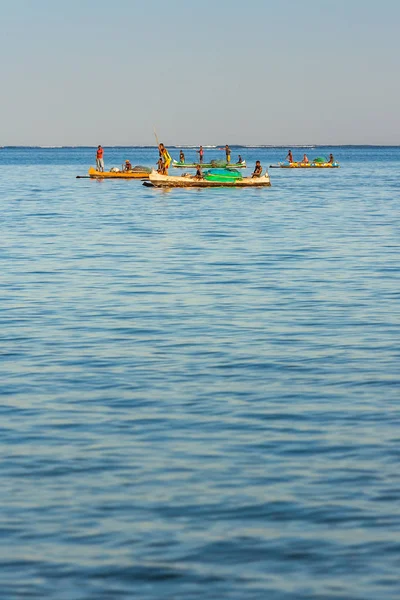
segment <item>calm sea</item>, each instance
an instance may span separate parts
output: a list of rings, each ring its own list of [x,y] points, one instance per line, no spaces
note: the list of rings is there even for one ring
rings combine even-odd
[[[140,181],[96,181],[75,178],[94,164],[95,148],[0,148],[0,406],[0,599],[112,600],[116,599],[355,600],[398,600],[400,589],[400,148],[376,147],[292,148],[295,158],[335,154],[341,169],[313,171],[270,169],[271,189],[158,190],[144,187]],[[118,166],[127,158],[134,164],[154,165],[158,157],[155,148],[105,148],[105,167]],[[233,148],[233,159],[240,153],[252,169],[257,158],[265,167],[285,158],[288,148]],[[222,158],[222,150],[206,148],[205,159]],[[195,159],[195,149],[187,148],[186,159]],[[180,149],[169,148],[176,159]]]

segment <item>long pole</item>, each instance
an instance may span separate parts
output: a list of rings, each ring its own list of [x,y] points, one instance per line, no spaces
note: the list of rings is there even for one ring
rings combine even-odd
[[[154,126],[154,133],[157,145],[158,148],[159,146],[159,142],[158,137]]]

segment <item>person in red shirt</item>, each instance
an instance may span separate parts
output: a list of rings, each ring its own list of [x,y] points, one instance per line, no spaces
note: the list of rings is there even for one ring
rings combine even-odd
[[[203,162],[204,151],[203,148],[200,144],[200,149],[195,152],[199,153],[199,157],[200,163],[204,163]]]
[[[103,160],[104,151],[101,145],[99,145],[97,150],[96,157],[96,161],[97,171],[102,172],[104,171],[104,158]]]
[[[290,150],[289,150],[287,155],[285,159],[286,160],[290,163],[293,163],[294,162],[293,159],[292,151]]]

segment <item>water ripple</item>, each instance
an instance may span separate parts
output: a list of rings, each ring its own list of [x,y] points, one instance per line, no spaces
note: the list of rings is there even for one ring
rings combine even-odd
[[[0,521],[1,598],[78,599],[138,598],[272,600],[394,600],[400,597],[399,357],[400,311],[398,172],[399,148],[337,148],[343,168],[334,172],[271,171],[273,187],[268,190],[151,190],[137,182],[76,180],[92,159],[92,149],[71,149],[3,149],[0,158],[0,189],[3,193],[0,260],[0,417],[1,516]],[[120,165],[129,150],[139,164],[154,164],[154,149],[107,149],[107,160]],[[281,149],[245,149],[248,165],[261,156],[264,165],[280,161]]]

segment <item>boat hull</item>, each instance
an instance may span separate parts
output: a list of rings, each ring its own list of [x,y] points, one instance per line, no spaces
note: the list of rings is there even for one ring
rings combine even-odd
[[[183,188],[194,187],[200,188],[207,187],[232,187],[236,188],[253,187],[270,187],[271,185],[268,173],[258,178],[244,177],[240,179],[234,179],[222,181],[200,179],[190,176],[176,176],[162,175],[155,171],[152,171],[149,176],[149,182],[145,181],[144,185],[155,187],[185,187]]]
[[[306,163],[294,162],[292,163],[287,163],[285,164],[281,163],[274,165],[270,165],[270,168],[288,168],[286,169],[295,168],[339,168],[339,163]]]
[[[108,171],[100,172],[96,170],[91,166],[88,171],[89,178],[102,179],[149,179],[149,173],[144,171],[138,171],[118,172]]]

